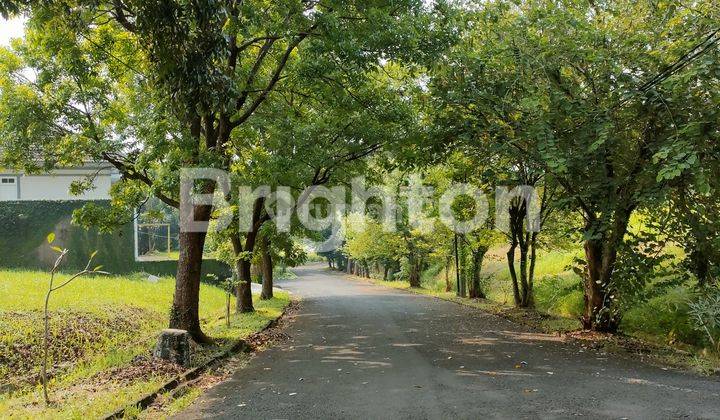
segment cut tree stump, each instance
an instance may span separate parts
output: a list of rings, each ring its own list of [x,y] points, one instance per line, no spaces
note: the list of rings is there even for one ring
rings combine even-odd
[[[188,332],[184,330],[172,329],[165,329],[160,334],[158,338],[158,342],[153,352],[154,357],[169,361],[184,367],[190,366],[190,336]]]

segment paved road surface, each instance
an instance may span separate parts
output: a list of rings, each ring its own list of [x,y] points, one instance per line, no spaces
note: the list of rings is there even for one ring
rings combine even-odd
[[[183,414],[182,418],[250,418],[255,419],[308,418],[408,419],[433,418],[629,418],[720,418],[720,380],[666,371],[623,359],[618,360],[559,341],[556,337],[537,334],[502,319],[451,303],[349,280],[320,266],[298,269],[299,278],[282,285],[303,299],[297,318],[285,331],[291,338],[256,356],[247,368],[237,372],[231,379],[210,390]],[[515,368],[520,362],[527,362],[527,368]]]

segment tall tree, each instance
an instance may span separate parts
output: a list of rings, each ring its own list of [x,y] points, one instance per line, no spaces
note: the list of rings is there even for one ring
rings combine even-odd
[[[408,33],[415,33],[414,25],[424,20],[407,20],[407,16],[419,17],[421,5],[418,1],[326,2],[291,0],[278,2],[246,1],[64,1],[4,2],[1,12],[27,11],[30,15],[26,41],[2,53],[2,114],[6,116],[0,128],[4,164],[31,170],[46,170],[88,159],[108,162],[122,173],[122,182],[114,188],[112,222],[117,222],[147,194],[154,194],[170,206],[178,207],[181,200],[178,182],[180,168],[201,166],[230,170],[238,150],[230,143],[291,74],[293,63],[306,58],[339,68],[362,69],[377,62],[379,57],[396,55]],[[198,293],[206,232],[181,232],[176,287],[170,326],[189,330],[197,341],[208,341],[199,326]],[[183,218],[201,222],[211,220],[213,206],[199,205]],[[212,194],[217,186],[212,181],[199,186],[202,193]],[[326,67],[315,67],[313,77],[323,77]],[[36,71],[36,77],[26,77],[28,67]],[[95,218],[109,216],[96,211]]]
[[[513,5],[500,1],[480,4],[463,34],[464,41],[453,48],[430,85],[452,112],[444,132],[454,135],[442,137],[443,147],[458,142],[490,145],[485,150],[512,161],[516,155],[551,177],[564,190],[562,202],[582,214],[585,256],[583,279],[585,299],[584,326],[595,330],[615,331],[623,314],[617,303],[619,295],[630,292],[622,277],[614,275],[633,211],[664,196],[674,179],[686,175],[702,186],[701,166],[716,158],[705,152],[718,133],[703,128],[707,118],[717,118],[714,108],[718,48],[717,9],[705,4],[697,8],[663,2],[556,2],[527,0]]]

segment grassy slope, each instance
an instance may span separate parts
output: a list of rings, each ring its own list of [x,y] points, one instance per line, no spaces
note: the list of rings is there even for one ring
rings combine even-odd
[[[620,330],[627,334],[663,344],[698,346],[703,344],[704,337],[691,328],[687,312],[687,303],[691,298],[691,292],[688,287],[680,286],[647,301],[637,301],[624,315]],[[568,268],[576,256],[582,257],[579,251],[567,250],[539,252],[536,268],[535,292],[537,309],[542,312],[572,320],[579,320],[583,307],[583,294],[580,278]],[[505,304],[513,304],[511,282],[504,257],[504,250],[496,250],[486,259],[483,270],[487,278],[486,290],[491,300]]]
[[[163,368],[153,372],[143,368],[140,375],[124,375],[137,361],[136,356],[148,354],[154,343],[157,332],[166,326],[174,288],[174,279],[166,278],[152,284],[140,275],[126,277],[101,277],[80,279],[54,294],[51,303],[52,357],[58,367],[51,388],[51,397],[63,403],[47,411],[42,407],[40,388],[21,388],[13,393],[0,395],[0,412],[25,417],[62,417],[66,418],[97,417],[129,403],[141,395],[154,389],[176,372]],[[0,271],[0,320],[0,382],[20,384],[29,377],[36,376],[39,369],[42,317],[41,313],[47,281],[46,273],[19,271]],[[205,330],[219,340],[217,345],[200,351],[193,361],[197,363],[237,339],[251,334],[279,315],[290,299],[286,294],[279,294],[273,301],[257,301],[255,314],[234,316],[230,328],[226,327],[224,319],[226,296],[222,290],[204,284],[201,289],[201,317]]]

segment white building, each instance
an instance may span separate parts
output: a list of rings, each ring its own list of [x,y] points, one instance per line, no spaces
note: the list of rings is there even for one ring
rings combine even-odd
[[[117,170],[106,163],[87,163],[81,167],[57,169],[47,173],[26,174],[22,172],[0,167],[0,201],[59,201],[82,200],[106,200],[110,198],[109,193],[112,183],[119,179],[119,174]],[[94,187],[78,197],[69,193],[72,182],[87,180],[88,176],[92,178]]]

